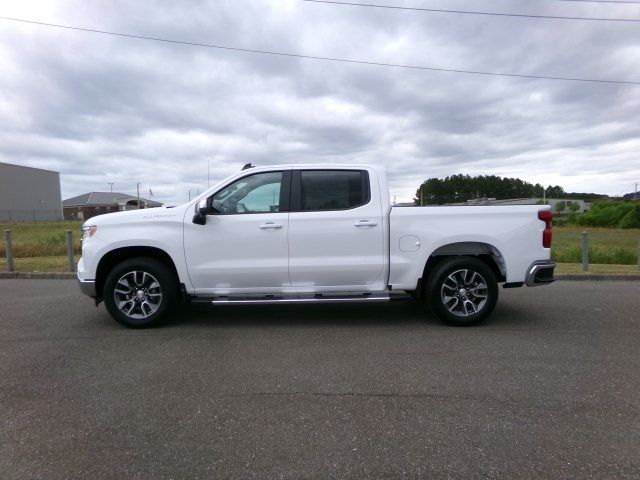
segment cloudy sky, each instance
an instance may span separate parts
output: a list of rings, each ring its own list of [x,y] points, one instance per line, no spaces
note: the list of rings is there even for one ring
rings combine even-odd
[[[493,77],[359,65],[270,56],[177,45],[0,21],[0,161],[61,171],[63,198],[91,191],[106,191],[111,181],[115,191],[134,194],[137,181],[145,195],[151,187],[155,199],[174,204],[186,201],[189,189],[207,188],[207,160],[211,164],[211,184],[240,169],[246,161],[261,165],[280,163],[378,163],[388,167],[392,192],[400,200],[409,200],[423,179],[460,173],[516,176],[532,182],[561,185],[567,190],[618,194],[632,191],[634,181],[640,181],[640,86]],[[1,2],[0,15],[133,34],[245,48],[393,63],[510,73],[640,81],[640,23],[568,21],[428,13],[312,3],[297,0],[143,1],[37,1]],[[543,0],[377,0],[380,4],[552,15],[640,18],[640,6]]]

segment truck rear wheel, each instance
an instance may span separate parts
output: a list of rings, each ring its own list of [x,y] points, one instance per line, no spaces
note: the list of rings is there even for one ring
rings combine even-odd
[[[140,257],[124,261],[114,267],[108,274],[104,284],[103,297],[107,310],[114,319],[123,325],[132,328],[146,328],[156,325],[164,316],[170,307],[174,304],[177,297],[177,283],[173,274],[167,266],[160,262],[150,258]]]
[[[438,265],[428,278],[425,292],[432,310],[443,320],[450,325],[459,326],[470,326],[478,324],[488,316],[494,309],[498,298],[498,286],[494,273],[485,263],[475,257],[459,257],[446,260]]]

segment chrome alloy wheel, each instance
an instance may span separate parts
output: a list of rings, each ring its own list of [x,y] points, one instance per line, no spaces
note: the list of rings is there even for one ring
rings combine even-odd
[[[441,298],[444,305],[452,314],[463,317],[467,317],[481,311],[487,301],[488,295],[488,291],[487,282],[481,274],[471,269],[461,269],[453,272],[446,278],[442,284],[441,291]]]
[[[116,306],[122,313],[131,318],[136,319],[143,319],[148,317],[155,313],[160,306],[162,299],[162,292],[160,284],[156,278],[148,272],[142,271],[132,271],[125,274],[118,279],[114,292],[114,298]]]

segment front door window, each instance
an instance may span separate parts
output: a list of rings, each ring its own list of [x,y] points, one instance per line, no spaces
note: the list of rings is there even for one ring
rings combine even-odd
[[[273,213],[280,211],[280,195],[282,179],[282,172],[265,172],[241,178],[213,196],[211,205],[217,214],[224,215],[244,214]]]

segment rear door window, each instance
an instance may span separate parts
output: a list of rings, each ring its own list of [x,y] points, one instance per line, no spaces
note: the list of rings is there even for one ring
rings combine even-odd
[[[368,176],[366,171],[350,170],[309,170],[300,172],[300,189],[301,193],[300,206],[301,211],[342,210],[355,208],[369,202]]]

